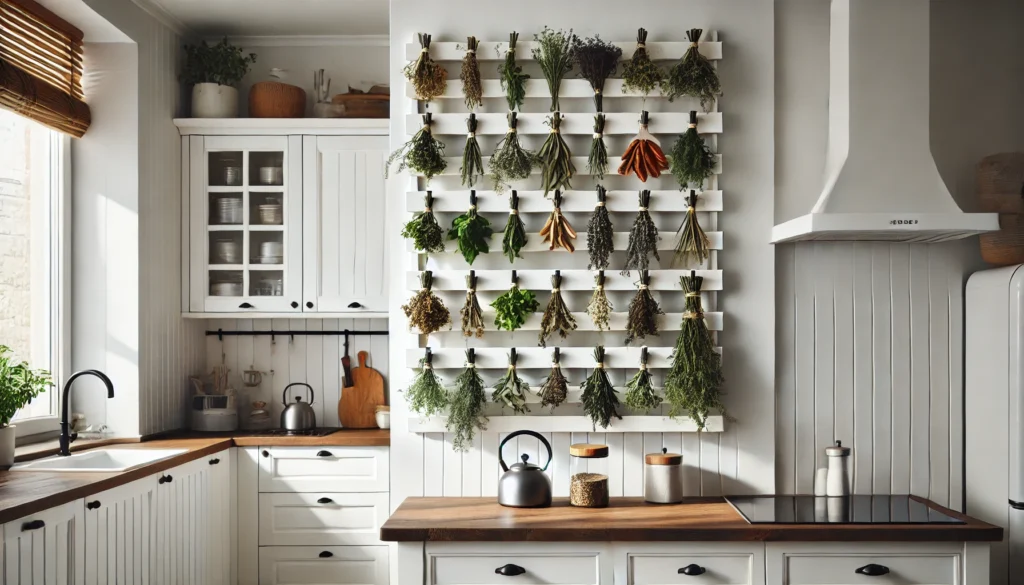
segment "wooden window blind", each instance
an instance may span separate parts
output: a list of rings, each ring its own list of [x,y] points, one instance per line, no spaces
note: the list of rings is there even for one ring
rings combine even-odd
[[[83,70],[83,33],[33,0],[0,0],[0,107],[16,112],[55,130],[80,138],[90,125],[90,110],[84,101],[81,78]]]

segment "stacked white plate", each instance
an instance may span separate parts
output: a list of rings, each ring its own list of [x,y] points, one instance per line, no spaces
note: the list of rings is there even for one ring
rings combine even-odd
[[[258,206],[260,221],[263,225],[280,225],[283,223],[282,204],[264,204]]]
[[[237,282],[215,282],[210,285],[212,296],[239,297],[242,296],[242,284]]]
[[[234,197],[219,197],[216,203],[216,223],[219,224],[233,225],[242,223],[242,199]]]
[[[283,263],[283,243],[276,241],[267,241],[260,244],[260,254],[258,258],[258,261],[263,264],[279,264]]]

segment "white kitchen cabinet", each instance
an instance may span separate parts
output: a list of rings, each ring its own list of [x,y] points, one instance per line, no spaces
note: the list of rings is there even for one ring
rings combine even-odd
[[[634,585],[686,585],[690,584],[727,585],[765,585],[764,562],[764,543],[735,543],[723,542],[717,543],[681,542],[676,543],[620,543],[615,546],[616,575],[617,581]]]
[[[345,447],[325,446],[321,447],[266,447],[261,450],[259,461],[259,491],[264,492],[385,492],[389,490],[389,449],[385,447]]]
[[[427,585],[501,585],[512,582],[525,585],[599,585],[612,582],[612,556],[606,543],[515,543],[428,543],[426,549]]]
[[[157,553],[152,561],[154,568],[152,581],[156,583],[179,583],[187,585],[205,584],[208,567],[208,548],[210,541],[210,518],[209,502],[211,467],[205,457],[172,469],[156,477],[156,533],[154,539]]]
[[[308,584],[329,585],[389,585],[388,546],[332,546],[326,547],[290,546],[286,547],[260,547],[259,552],[259,585],[303,585]]]
[[[4,582],[9,585],[84,585],[83,555],[81,551],[84,540],[83,519],[84,511],[81,499],[6,523],[3,527],[4,549]]]
[[[154,533],[154,515],[157,484],[154,478],[147,478],[85,498],[84,527],[84,568],[86,585],[104,585],[108,583],[122,583],[134,585],[149,583],[154,555],[151,538]]]
[[[259,542],[260,546],[287,545],[379,545],[379,529],[389,514],[387,493],[322,493],[265,493],[259,495]]]
[[[988,583],[988,543],[767,543],[766,548],[767,582],[771,585],[958,585],[980,583]],[[984,563],[974,562],[980,556],[984,557]]]

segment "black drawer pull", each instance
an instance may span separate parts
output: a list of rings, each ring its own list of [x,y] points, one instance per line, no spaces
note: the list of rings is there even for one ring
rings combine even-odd
[[[348,306],[348,308],[357,309],[355,308],[360,308],[363,306],[358,302],[351,302]]]
[[[299,307],[299,303],[296,301],[292,301],[289,305],[293,308],[297,308]]]
[[[168,483],[173,481],[173,477],[172,476],[168,474],[163,476],[159,478],[158,483],[161,484]]]
[[[247,302],[244,302],[239,305],[240,310],[241,309],[250,309],[255,307],[251,304]]]
[[[216,465],[220,463],[220,462],[219,458],[215,458],[210,460],[209,461],[209,465]]]
[[[317,458],[318,457],[332,457],[333,455],[330,451],[322,450],[321,450],[316,453]]]
[[[691,564],[679,569],[676,573],[688,576],[698,576],[702,575],[706,573],[706,569],[696,564]]]
[[[523,568],[514,564],[506,564],[505,566],[499,567],[495,569],[495,573],[505,576],[515,576],[523,574],[527,571]]]
[[[97,500],[86,503],[86,508],[90,510],[98,509],[101,505],[100,501]]]
[[[323,551],[318,554],[319,558],[329,558],[333,557],[333,553],[329,551]]]
[[[307,301],[306,304],[306,308],[311,309],[315,306],[314,305],[312,302]]]
[[[328,504],[333,503],[333,499],[326,497],[322,497],[317,500],[317,503],[322,504]]]
[[[857,574],[868,576],[883,576],[890,573],[890,569],[885,566],[877,564],[869,564],[855,570],[856,575]]]
[[[269,457],[270,455],[269,451],[265,450],[264,449],[261,453],[264,458]]]
[[[23,523],[20,530],[25,531],[36,530],[45,527],[45,523],[42,519],[39,519]]]

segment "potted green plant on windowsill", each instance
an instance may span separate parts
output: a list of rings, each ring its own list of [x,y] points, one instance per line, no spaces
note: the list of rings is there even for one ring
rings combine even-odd
[[[50,373],[44,370],[34,370],[27,363],[17,360],[9,347],[0,344],[0,468],[7,468],[13,464],[14,456],[16,429],[11,422],[17,412],[52,385]]]
[[[216,44],[210,46],[204,41],[197,45],[184,45],[185,62],[180,78],[181,83],[193,84],[192,99],[192,116],[199,118],[233,118],[238,116],[238,91],[236,86],[247,73],[250,65],[256,61],[255,53],[244,54],[241,48],[230,45],[226,38]]]

